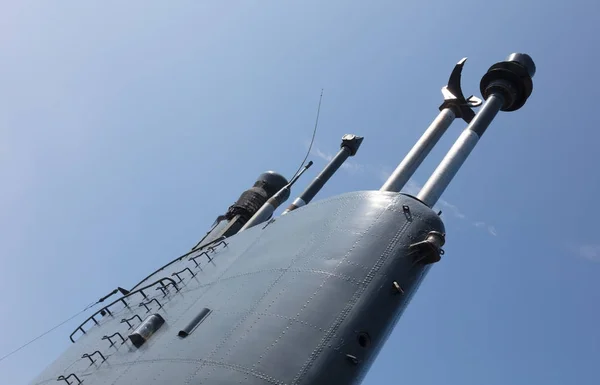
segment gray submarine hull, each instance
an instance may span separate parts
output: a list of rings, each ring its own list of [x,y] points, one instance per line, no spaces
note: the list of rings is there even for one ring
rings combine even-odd
[[[379,190],[347,193],[305,206],[347,157],[356,153],[362,137],[344,136],[339,153],[296,201],[279,218],[265,222],[282,201],[292,182],[273,172],[263,173],[252,188],[245,191],[225,215],[218,217],[215,227],[189,252],[158,268],[130,291],[119,288],[123,296],[94,313],[70,334],[72,345],[32,383],[53,383],[111,385],[193,384],[306,385],[355,385],[361,382],[431,266],[442,258],[445,232],[441,218],[429,208],[434,206],[499,111],[519,110],[531,94],[536,67],[529,54],[513,53],[505,60],[492,65],[481,79],[480,89],[485,101],[477,115],[470,109],[483,103],[473,96],[465,98],[460,87],[461,73],[466,57],[456,64],[447,85],[441,89],[444,99],[438,116]],[[469,123],[415,198],[399,192],[456,117]]]
[[[63,383],[93,385],[206,384],[210,385],[239,384],[258,385],[309,384],[347,385],[361,382],[431,265],[422,261],[423,250],[411,246],[424,241],[431,232],[445,234],[444,225],[438,215],[414,197],[387,191],[362,191],[348,193],[313,203],[270,222],[259,225],[177,259],[140,282],[128,295],[99,311],[72,334],[73,344],[30,384]],[[165,322],[137,348],[129,337],[144,319],[153,314],[159,314]]]

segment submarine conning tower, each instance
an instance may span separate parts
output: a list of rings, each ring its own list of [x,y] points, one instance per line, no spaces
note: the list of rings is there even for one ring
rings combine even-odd
[[[291,213],[241,231],[242,226],[269,199],[289,183],[281,175],[271,172],[261,174],[254,186],[243,193],[195,248],[158,268],[130,290],[120,290],[123,295],[88,317],[70,335],[71,346],[33,381],[32,385],[59,383],[70,385],[229,385],[359,385],[432,266],[441,260],[446,232],[441,216],[432,209],[491,122],[499,111],[514,111],[522,107],[531,93],[535,65],[527,54],[511,54],[508,59],[492,66],[480,81],[484,102],[474,97],[464,98],[458,82],[464,59],[457,64],[448,85],[441,89],[445,99],[438,116],[379,190],[348,192],[304,205]],[[469,123],[416,197],[402,193],[402,188],[444,132],[457,117]],[[477,115],[470,108],[483,104]]]

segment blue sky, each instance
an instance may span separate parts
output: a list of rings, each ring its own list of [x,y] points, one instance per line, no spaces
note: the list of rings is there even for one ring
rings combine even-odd
[[[0,271],[4,291],[0,316],[0,357],[118,286],[130,287],[155,267],[188,250],[260,173],[271,168],[288,176],[296,170],[310,140],[320,89],[325,89],[319,128],[311,158],[315,163],[294,189],[294,197],[337,150],[342,134],[353,133],[366,137],[360,150],[317,196],[317,200],[348,191],[378,189],[437,113],[443,87],[456,61],[469,56],[463,75],[465,94],[479,94],[479,80],[489,66],[515,51],[530,53],[537,65],[533,94],[522,110],[499,114],[440,201],[448,233],[445,258],[433,268],[370,371],[363,384],[408,383],[414,385],[597,384],[600,349],[600,237],[598,233],[598,145],[597,82],[599,6],[591,1],[369,1],[256,1],[131,1],[123,2],[5,2],[0,7]],[[68,346],[68,335],[82,316],[0,363],[2,384],[24,385]],[[457,120],[413,178],[412,189],[423,184],[466,124]]]

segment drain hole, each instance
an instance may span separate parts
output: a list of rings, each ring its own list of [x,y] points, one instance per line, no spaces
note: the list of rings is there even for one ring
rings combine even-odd
[[[370,344],[370,338],[368,334],[364,332],[361,332],[358,336],[358,342],[361,347],[365,348],[369,346]]]

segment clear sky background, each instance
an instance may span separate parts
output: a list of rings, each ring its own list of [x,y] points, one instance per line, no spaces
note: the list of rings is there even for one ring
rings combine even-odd
[[[337,151],[342,134],[353,133],[366,137],[360,150],[320,193],[317,200],[352,190],[377,190],[438,112],[441,91],[456,61],[468,55],[463,77],[465,94],[479,94],[479,80],[489,66],[515,51],[530,53],[537,65],[533,94],[522,110],[499,114],[440,201],[448,233],[445,258],[433,268],[375,362],[363,384],[459,385],[598,385],[600,349],[600,242],[597,199],[600,194],[598,84],[600,6],[594,1],[521,0],[489,1],[182,1],[19,1],[4,1],[0,7],[0,276],[3,292],[0,302],[0,357],[77,312],[116,287],[131,287],[156,267],[189,250],[262,171],[273,169],[289,177],[299,165],[310,141],[320,90],[324,89],[320,124],[311,156],[315,164],[299,182],[292,195],[296,196]],[[81,316],[0,363],[1,384],[24,385],[69,346],[68,335],[86,315]],[[423,184],[466,124],[457,120],[416,174],[410,188]]]

